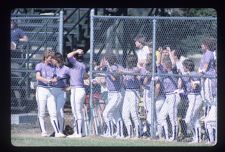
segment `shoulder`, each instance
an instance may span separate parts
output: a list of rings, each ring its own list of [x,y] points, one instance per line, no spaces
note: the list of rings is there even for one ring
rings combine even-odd
[[[131,70],[134,72],[140,72],[141,69],[137,67],[135,67]]]
[[[71,69],[68,67],[69,66],[63,65],[63,68],[67,70]]]
[[[41,71],[41,70],[44,66],[45,65],[41,62],[37,64],[36,63],[35,70],[37,71]]]
[[[24,33],[24,31],[22,29],[18,28],[16,28],[15,31],[19,33]]]
[[[43,66],[43,63],[41,62],[39,63],[37,63],[36,66],[37,67]]]
[[[84,62],[79,62],[78,60],[77,64],[84,69],[86,69],[86,66]]]
[[[149,47],[148,46],[144,46],[143,49],[144,51],[148,53],[149,51]]]

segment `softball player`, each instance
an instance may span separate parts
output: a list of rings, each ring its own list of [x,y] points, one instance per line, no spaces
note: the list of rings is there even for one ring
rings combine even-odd
[[[44,137],[47,137],[48,135],[45,128],[44,118],[45,116],[45,110],[46,104],[50,116],[50,120],[55,132],[55,137],[65,137],[65,136],[59,129],[59,128],[56,111],[56,102],[53,93],[53,87],[52,83],[56,82],[57,81],[55,77],[54,79],[55,70],[55,66],[52,65],[52,57],[54,56],[54,52],[49,50],[46,50],[44,53],[43,60],[42,62],[37,64],[35,68],[37,82],[38,84],[36,91],[36,97],[38,105],[38,113],[41,130],[42,134],[40,134]]]
[[[72,110],[73,115],[74,119],[74,134],[68,136],[66,137],[72,138],[81,137],[83,136],[81,130],[82,130],[84,118],[83,113],[82,111],[86,93],[85,94],[84,81],[84,77],[86,72],[86,68],[85,64],[81,61],[83,56],[83,50],[79,49],[77,49],[66,55],[69,61],[73,66],[70,70],[70,79],[71,95],[70,99]]]
[[[165,96],[166,96],[165,101],[161,109],[158,120],[161,127],[159,128],[163,128],[164,128],[166,141],[167,140],[175,140],[177,136],[177,128],[178,130],[177,123],[177,106],[180,101],[180,97],[179,96],[176,92],[178,84],[178,80],[177,77],[165,76],[161,76],[161,80],[164,88]],[[176,73],[176,67],[172,67],[172,63],[170,59],[171,58],[165,58],[162,65],[157,65],[157,71],[158,73],[167,74],[171,74]],[[167,115],[169,115],[170,123],[171,121],[172,131],[172,138],[169,139],[168,128],[167,120],[166,119]],[[160,136],[162,134],[162,130],[160,129],[159,132]]]
[[[163,92],[162,87],[160,87],[160,82],[158,78],[158,77],[153,78],[150,76],[145,76],[142,78],[144,90],[143,96],[144,98],[144,107],[146,108],[147,114],[147,130],[150,131],[151,125],[152,120],[151,120],[152,116],[151,118],[152,113],[151,115],[152,106],[151,108],[152,96],[152,92],[153,88],[152,87],[152,83],[154,83],[155,91],[154,104],[154,121],[157,123],[153,125],[156,126],[157,126],[157,130],[159,130],[159,126],[158,121],[159,113],[161,109],[165,99],[165,95],[164,97]],[[151,72],[151,63],[150,65],[149,63],[145,65],[145,71],[143,68],[141,71],[142,74],[146,74],[149,72]]]
[[[128,138],[131,138],[133,133],[133,129],[131,120],[130,119],[130,114],[131,116],[132,121],[133,120],[135,128],[135,135],[138,139],[140,137],[141,133],[141,125],[140,121],[138,117],[138,105],[140,97],[139,88],[140,90],[140,82],[137,76],[129,75],[125,75],[123,79],[124,89],[125,87],[125,93],[122,111],[122,117],[124,121],[125,125],[127,129],[128,134]],[[129,74],[140,72],[139,68],[137,66],[137,58],[133,55],[129,55],[127,58],[126,65],[126,69],[125,67],[124,72]]]
[[[183,61],[184,72],[191,76],[187,77],[182,77],[182,83],[185,89],[189,102],[189,104],[186,115],[185,120],[186,123],[189,130],[190,129],[193,133],[193,142],[200,142],[201,134],[200,117],[200,113],[202,106],[202,99],[200,93],[201,88],[200,87],[200,78],[198,77],[191,77],[198,75],[194,70],[195,66],[192,60],[191,59],[187,59]]]
[[[205,124],[209,139],[209,143],[215,144],[217,140],[217,79],[215,78],[216,79],[212,79],[212,90],[213,102],[211,102],[211,107],[207,115],[204,120]]]
[[[203,53],[203,55],[200,61],[199,69],[198,71],[206,76],[208,75],[211,76],[215,76],[216,72],[215,67],[215,60],[213,52],[215,47],[214,40],[215,39],[207,38],[205,39],[204,39],[201,46]],[[202,83],[203,83],[202,87],[202,91],[201,94],[203,99],[206,103],[207,106],[205,108],[205,116],[206,116],[210,107],[207,103],[208,103],[214,100],[213,99],[211,87],[211,78],[202,78]]]
[[[121,112],[122,101],[121,90],[121,79],[119,75],[115,75],[115,74],[118,70],[120,66],[116,63],[117,61],[115,54],[111,53],[107,53],[104,58],[103,60],[105,59],[106,72],[110,72],[111,73],[107,73],[105,79],[108,92],[108,102],[103,112],[103,116],[107,126],[107,133],[104,135],[108,136],[112,136],[113,134],[113,120],[116,125],[117,127],[117,135],[115,136],[122,137],[123,135],[123,126]]]
[[[135,42],[135,46],[140,50],[137,50],[138,61],[137,66],[142,68],[144,67],[144,63],[145,65],[148,61],[148,58],[150,54],[150,49],[146,44],[146,38],[142,35],[138,35],[134,40]]]
[[[69,84],[67,82],[69,78],[69,69],[68,67],[64,65],[63,57],[60,53],[56,52],[53,58],[53,63],[55,64],[56,68],[56,72],[55,76],[57,80],[57,82],[55,83],[53,83],[53,94],[56,99],[57,114],[57,118],[59,123],[59,128],[62,133],[64,129],[64,105],[66,101],[66,94],[65,90],[67,86],[68,87]]]

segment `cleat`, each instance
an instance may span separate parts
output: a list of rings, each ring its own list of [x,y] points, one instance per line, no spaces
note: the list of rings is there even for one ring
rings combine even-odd
[[[69,138],[79,138],[84,137],[80,134],[74,134],[76,133],[73,134],[66,137]]]
[[[55,133],[55,137],[58,138],[62,138],[66,137],[66,135],[62,133],[58,132],[60,133]]]
[[[45,132],[41,133],[41,136],[44,137],[48,137],[50,136],[46,133],[48,132]]]

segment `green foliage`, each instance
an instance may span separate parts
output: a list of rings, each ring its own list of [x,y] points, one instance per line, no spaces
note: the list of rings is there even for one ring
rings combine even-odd
[[[194,16],[198,17],[203,16],[209,16],[216,17],[217,15],[216,10],[212,8],[183,8],[185,9],[180,9],[181,12],[183,12],[183,16]]]

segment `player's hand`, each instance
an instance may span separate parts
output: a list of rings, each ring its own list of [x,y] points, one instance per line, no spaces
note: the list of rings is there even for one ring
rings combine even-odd
[[[51,79],[52,84],[53,83],[57,82],[57,77],[55,77]]]
[[[76,52],[81,55],[85,53],[84,52],[82,49],[77,49]]]

